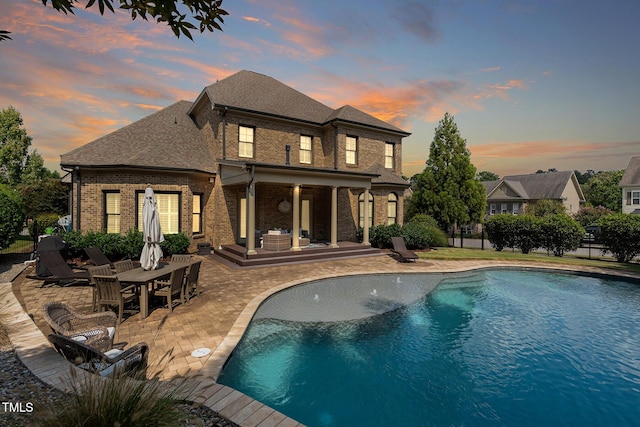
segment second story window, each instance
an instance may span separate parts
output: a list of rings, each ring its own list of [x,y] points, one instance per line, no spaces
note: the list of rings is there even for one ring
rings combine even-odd
[[[347,136],[346,139],[346,164],[351,165],[357,165],[357,137]]]
[[[300,163],[305,164],[312,164],[312,136],[300,135]]]
[[[385,168],[389,169],[393,169],[394,167],[395,162],[394,149],[394,144],[390,143],[385,143]]]
[[[240,125],[239,128],[239,157],[252,158],[254,157],[254,128]]]

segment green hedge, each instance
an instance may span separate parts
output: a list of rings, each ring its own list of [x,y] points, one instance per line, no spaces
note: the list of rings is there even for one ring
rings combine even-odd
[[[372,246],[380,248],[390,248],[393,246],[390,238],[399,236],[404,238],[407,248],[414,249],[422,249],[430,247],[444,247],[448,246],[448,240],[446,234],[436,226],[430,225],[428,221],[419,220],[411,221],[403,225],[396,224],[372,226],[369,230],[369,240]],[[362,228],[357,231],[357,239],[362,242]]]
[[[19,235],[22,229],[25,217],[24,207],[18,194],[12,189],[6,185],[0,184],[0,249],[9,247]]]
[[[606,248],[603,252],[610,252],[620,262],[630,262],[634,258],[640,254],[640,216],[627,214],[611,214],[602,217],[597,221],[600,231],[596,237]]]
[[[76,231],[64,232],[60,234],[67,243],[67,250],[70,257],[85,257],[84,248],[95,246],[101,248],[107,257],[112,260],[127,259],[139,259],[144,244],[143,239],[143,233],[137,230],[130,230],[124,235],[114,233],[92,232],[80,233]],[[164,256],[169,256],[173,254],[186,253],[190,243],[190,239],[183,233],[165,235],[165,241],[160,245],[163,250]]]

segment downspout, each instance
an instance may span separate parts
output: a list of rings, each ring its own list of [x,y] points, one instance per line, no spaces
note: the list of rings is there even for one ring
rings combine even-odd
[[[73,189],[74,179],[73,169],[66,169],[62,167],[61,168],[62,170],[68,173],[71,177],[71,191],[69,191],[69,201],[68,199],[69,205],[68,214],[72,216],[72,226],[74,226],[76,221],[73,220],[73,207],[74,193]]]
[[[249,198],[251,195],[251,187],[253,183],[255,176],[255,165],[251,165],[250,178],[246,186],[246,220],[245,218],[246,223],[245,228],[246,232],[245,241],[245,248],[243,254],[243,258],[246,260],[248,257],[248,247],[249,231],[250,233],[249,226],[249,220],[250,216],[249,209]],[[255,230],[251,230],[252,233],[255,233]]]
[[[75,166],[77,186],[77,190],[76,217],[77,219],[75,227],[74,226],[75,231],[80,231],[80,225],[81,203],[81,183],[80,170],[79,166]],[[73,174],[72,177],[73,179]]]
[[[331,124],[334,128],[335,129],[334,134],[334,170],[338,170],[338,128],[332,120]]]
[[[226,160],[226,120],[227,108],[225,105],[222,115],[222,123],[223,127],[222,130],[222,156],[223,160]]]

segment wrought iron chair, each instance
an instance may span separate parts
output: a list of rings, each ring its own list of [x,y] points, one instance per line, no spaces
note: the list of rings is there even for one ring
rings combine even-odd
[[[54,333],[64,336],[73,340],[83,342],[96,348],[101,351],[105,351],[113,348],[113,338],[115,334],[115,330],[117,317],[114,312],[109,312],[90,314],[86,315],[78,313],[66,304],[58,301],[52,301],[44,304],[42,308],[43,312],[43,317]],[[118,344],[124,346],[126,343]]]
[[[145,378],[148,361],[148,355],[149,349],[146,343],[142,342],[135,345],[125,350],[115,349],[103,352],[92,346],[87,345],[81,342],[75,341],[63,335],[53,334],[49,334],[48,339],[53,345],[56,350],[70,362],[77,366],[90,372],[105,376],[125,374],[140,379]]]

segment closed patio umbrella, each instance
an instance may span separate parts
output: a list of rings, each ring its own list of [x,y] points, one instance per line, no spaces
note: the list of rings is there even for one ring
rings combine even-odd
[[[140,259],[142,267],[146,270],[156,269],[159,261],[163,257],[163,252],[159,244],[165,240],[161,230],[160,224],[159,213],[153,189],[149,186],[145,191],[143,207],[143,232],[144,244]]]

